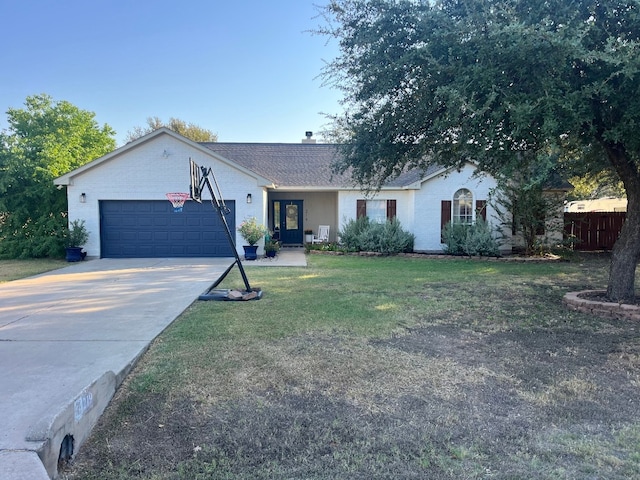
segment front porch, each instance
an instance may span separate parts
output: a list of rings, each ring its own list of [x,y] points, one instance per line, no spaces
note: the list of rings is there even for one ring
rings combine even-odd
[[[330,225],[329,242],[335,241],[338,228],[338,192],[316,192],[296,191],[284,192],[273,190],[268,192],[268,228],[274,234],[274,238],[282,242],[283,246],[302,246],[305,242],[305,231],[311,230],[317,235],[319,225]]]

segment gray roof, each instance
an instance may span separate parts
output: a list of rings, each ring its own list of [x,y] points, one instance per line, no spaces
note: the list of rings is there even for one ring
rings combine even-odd
[[[332,165],[340,151],[335,144],[322,144],[302,143],[298,144],[276,143],[235,143],[207,142],[200,144],[225,158],[270,180],[279,187],[340,188],[351,188],[355,186],[349,175],[337,175],[332,172]],[[442,168],[434,165],[425,172],[418,170],[411,170],[388,182],[384,186],[400,188],[419,181]]]
[[[332,174],[331,166],[337,154],[337,146],[330,144],[308,144],[262,143],[233,143],[209,142],[202,145],[229,160],[233,161],[246,168],[260,175],[273,181],[275,185],[282,187],[335,187],[345,186],[348,182],[346,178],[338,176]]]

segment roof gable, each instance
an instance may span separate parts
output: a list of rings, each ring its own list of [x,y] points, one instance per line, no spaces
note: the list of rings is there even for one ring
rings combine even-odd
[[[124,155],[142,145],[151,142],[164,135],[169,136],[176,140],[185,144],[236,169],[241,171],[245,174],[255,178],[262,185],[268,185],[272,183],[266,178],[262,177],[256,172],[219,155],[199,143],[193,141],[165,127],[163,127],[126,144],[113,151],[59,177],[53,180],[55,185],[68,185],[72,184],[72,179],[86,171],[99,167],[113,159]]]

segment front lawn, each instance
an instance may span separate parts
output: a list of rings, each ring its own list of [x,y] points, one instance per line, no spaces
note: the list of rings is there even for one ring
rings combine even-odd
[[[0,260],[0,283],[27,277],[64,267],[69,265],[65,260],[59,259],[46,259],[5,260]]]
[[[61,476],[67,479],[466,479],[617,479],[640,478],[640,340],[636,322],[601,319],[567,310],[560,301],[567,291],[605,287],[608,265],[606,257],[579,257],[569,263],[514,263],[460,259],[449,260],[395,257],[371,258],[310,255],[308,268],[251,268],[248,273],[252,284],[265,290],[263,300],[247,302],[196,302],[160,337],[125,382],[71,468]],[[226,287],[241,287],[239,276],[230,275]]]

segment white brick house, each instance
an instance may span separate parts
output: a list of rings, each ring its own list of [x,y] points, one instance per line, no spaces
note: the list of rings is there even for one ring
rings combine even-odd
[[[253,216],[279,234],[284,244],[303,244],[305,230],[317,231],[319,225],[330,225],[330,240],[336,241],[336,234],[346,222],[365,210],[368,216],[396,216],[405,229],[416,234],[415,251],[442,252],[441,224],[458,215],[468,215],[474,221],[480,207],[489,223],[498,224],[493,208],[485,203],[496,183],[490,176],[474,176],[475,169],[470,163],[460,170],[434,168],[423,174],[411,172],[389,182],[374,196],[369,198],[347,178],[336,176],[331,171],[331,164],[337,154],[336,146],[306,142],[298,144],[230,143],[196,143],[163,127],[56,179],[54,184],[67,188],[69,220],[84,219],[91,238],[84,248],[91,257],[110,257],[228,256],[232,254],[217,218],[217,213],[207,201],[200,205],[188,200],[182,213],[174,213],[165,193],[189,191],[189,159],[213,171],[231,212],[226,218],[235,237],[236,247],[241,254],[243,241],[235,229],[242,220]]]

